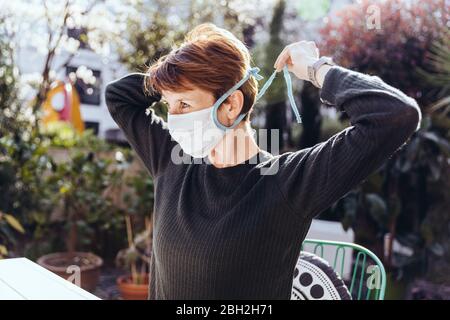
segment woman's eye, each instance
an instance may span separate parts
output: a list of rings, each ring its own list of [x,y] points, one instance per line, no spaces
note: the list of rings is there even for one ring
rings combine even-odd
[[[181,102],[181,104],[180,105],[182,109],[185,109],[190,107],[190,105],[185,103],[186,102]]]

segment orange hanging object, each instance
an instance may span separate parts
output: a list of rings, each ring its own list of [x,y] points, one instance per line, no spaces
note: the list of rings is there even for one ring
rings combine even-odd
[[[43,104],[44,116],[42,120],[43,124],[46,125],[52,122],[59,121],[63,121],[71,123],[74,128],[80,133],[84,131],[84,123],[81,117],[80,102],[79,96],[74,86],[69,82],[65,83],[61,81],[56,81],[48,92],[46,99]]]

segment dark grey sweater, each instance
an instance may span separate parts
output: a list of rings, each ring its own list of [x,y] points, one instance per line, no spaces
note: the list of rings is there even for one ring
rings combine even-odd
[[[165,122],[152,112],[147,117],[145,109],[160,97],[143,95],[143,76],[137,73],[128,75],[108,84],[106,91],[106,102],[113,118],[124,132],[129,142],[143,161],[155,182],[154,231],[150,278],[150,299],[290,299],[294,268],[305,236],[314,217],[330,206],[363,180],[403,145],[419,126],[421,113],[415,101],[396,89],[385,84],[380,78],[359,73],[335,66],[327,73],[320,95],[322,101],[348,114],[352,125],[327,140],[312,147],[279,155],[263,152],[246,162],[232,167],[217,168],[210,164],[176,164],[171,159],[171,152],[176,143],[172,141]],[[279,167],[274,175],[261,175],[261,167],[272,168]]]

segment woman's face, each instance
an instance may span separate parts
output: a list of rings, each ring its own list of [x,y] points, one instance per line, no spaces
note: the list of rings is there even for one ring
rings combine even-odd
[[[168,107],[168,114],[183,114],[193,112],[212,107],[216,101],[215,97],[211,92],[198,88],[194,88],[193,90],[183,91],[177,91],[177,92],[166,90],[162,90],[161,95],[161,101],[166,103]],[[223,125],[230,126],[239,115],[243,105],[243,101],[244,97],[241,91],[237,90],[218,108],[218,119]]]
[[[193,90],[176,92],[165,90],[162,91],[162,96],[161,101],[166,103],[168,107],[168,114],[181,114],[188,113],[201,110],[212,106],[215,102],[214,96],[211,93],[198,88],[196,88]]]

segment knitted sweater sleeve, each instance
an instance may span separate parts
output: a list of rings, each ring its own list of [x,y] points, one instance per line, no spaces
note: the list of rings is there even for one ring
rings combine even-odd
[[[325,141],[299,151],[282,154],[279,159],[279,168],[275,179],[288,205],[295,214],[303,218],[312,218],[329,207],[377,169],[401,147],[420,126],[421,112],[415,100],[385,83],[378,76],[371,76],[346,69],[338,66],[333,66],[326,75],[320,96],[322,102],[335,107],[349,116],[351,126],[344,129]]]
[[[152,109],[147,110],[155,101],[159,101],[160,95],[146,95],[143,88],[145,75],[140,73],[132,73],[111,82],[106,86],[105,95],[106,103],[111,116],[124,133],[128,141],[143,162],[149,172],[153,177],[157,177],[163,170],[170,159],[171,149],[174,143],[171,139],[167,127],[167,123],[160,117],[156,115]]]

